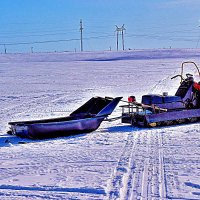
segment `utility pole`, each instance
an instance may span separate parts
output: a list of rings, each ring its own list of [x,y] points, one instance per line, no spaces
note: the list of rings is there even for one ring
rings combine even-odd
[[[81,39],[80,37],[81,43],[81,51],[83,51],[83,27],[82,18],[80,21],[80,27],[81,37],[80,35]]]
[[[198,48],[199,43],[200,39],[200,35],[199,37],[196,45],[196,48]],[[198,27],[200,27],[199,25]]]
[[[123,52],[125,50],[124,41],[124,32],[126,29],[124,27],[124,23],[121,29],[122,29],[122,40]]]
[[[124,23],[123,26],[119,28],[116,24],[116,28],[115,32],[117,32],[117,52],[118,50],[118,46],[119,36],[120,32],[122,36],[122,49],[125,50],[124,39],[124,32],[126,29],[124,27]]]
[[[117,34],[117,52],[118,50],[118,40],[119,32],[119,28],[118,27],[116,28]]]
[[[7,52],[6,45],[4,43],[4,52],[6,55]]]

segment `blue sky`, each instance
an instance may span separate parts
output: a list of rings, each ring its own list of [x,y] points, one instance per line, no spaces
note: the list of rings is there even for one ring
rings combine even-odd
[[[6,44],[7,52],[30,52],[31,47],[33,47],[33,51],[37,52],[46,51],[80,51],[80,36],[79,25],[80,19],[82,19],[84,28],[83,33],[83,45],[85,51],[98,51],[111,49],[116,51],[116,40],[115,25],[122,26],[124,23],[126,28],[125,37],[125,49],[132,49],[155,48],[196,48],[198,44],[198,40],[200,36],[200,14],[199,10],[200,4],[200,0],[107,0],[0,0],[0,52],[4,52],[4,44]],[[119,49],[121,49],[121,40],[119,40]]]

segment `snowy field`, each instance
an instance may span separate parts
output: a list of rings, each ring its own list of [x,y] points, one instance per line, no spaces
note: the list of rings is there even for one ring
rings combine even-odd
[[[171,80],[170,78],[180,72],[180,66],[183,61],[191,60],[200,65],[200,51],[188,49],[180,50],[138,50],[126,52],[71,53],[5,54],[0,55],[0,167],[0,200],[43,199],[82,199],[86,200],[115,199],[129,199],[134,200],[139,199],[143,200],[150,199],[200,199],[200,123],[150,129],[132,127],[126,124],[122,124],[120,120],[112,122],[103,122],[98,130],[89,134],[84,134],[68,137],[44,140],[34,140],[22,139],[6,134],[9,121],[49,118],[67,115],[93,96],[123,96],[125,101],[129,95],[135,95],[139,102],[143,94],[168,92],[173,95],[178,87],[179,79]],[[110,117],[121,115],[121,110],[118,106]]]

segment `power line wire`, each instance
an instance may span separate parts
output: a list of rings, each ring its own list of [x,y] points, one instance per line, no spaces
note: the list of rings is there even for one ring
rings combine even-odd
[[[49,43],[64,42],[74,41],[78,41],[81,39],[68,39],[64,40],[65,39],[61,40],[53,40],[41,41],[27,42],[23,42],[9,43],[2,43],[1,41],[0,45],[5,45],[9,46],[14,45],[21,45],[32,44],[36,44]]]

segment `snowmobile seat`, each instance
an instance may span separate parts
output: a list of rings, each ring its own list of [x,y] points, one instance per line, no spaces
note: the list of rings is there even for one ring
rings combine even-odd
[[[163,96],[163,103],[167,103],[178,102],[182,101],[181,97],[179,96]]]
[[[170,110],[180,109],[184,109],[185,107],[180,96],[170,96],[154,95],[143,95],[142,98],[142,104],[149,105],[154,105],[160,108]]]
[[[148,95],[143,95],[142,98],[142,104],[148,105],[157,104],[162,104],[163,102],[163,96],[162,95],[150,94]]]
[[[175,95],[178,96],[179,96],[183,99],[187,94],[191,87],[192,87],[193,83],[192,81],[189,82],[183,81],[179,87]]]

